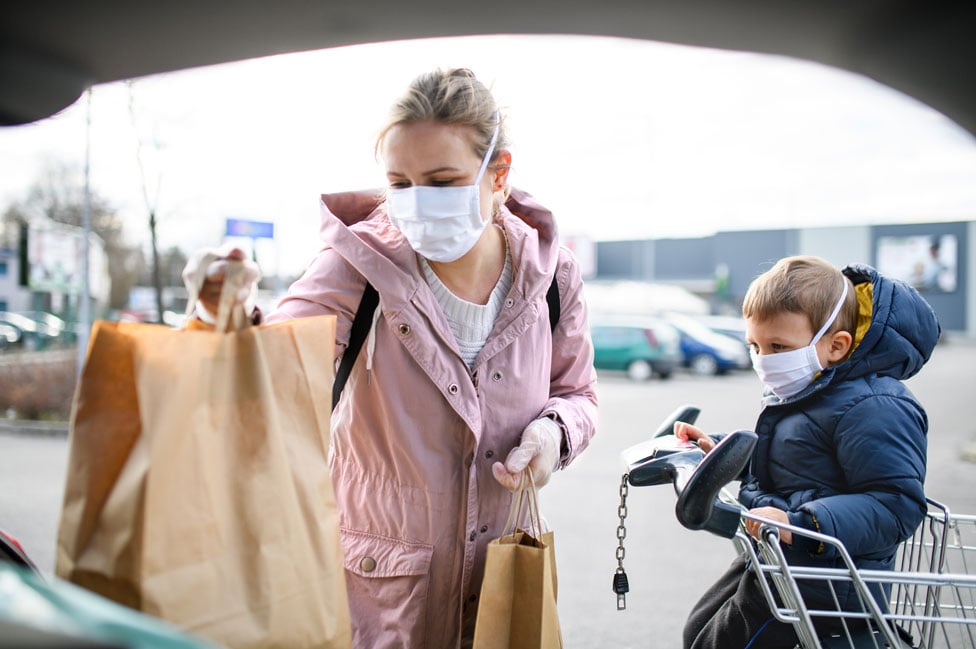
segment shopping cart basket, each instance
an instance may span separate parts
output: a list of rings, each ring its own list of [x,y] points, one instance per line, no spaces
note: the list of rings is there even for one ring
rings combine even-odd
[[[976,578],[965,570],[974,562],[972,537],[976,531],[976,517],[952,515],[945,506],[930,500],[930,511],[914,535],[901,546],[895,571],[858,569],[843,544],[835,538],[742,513],[742,518],[761,521],[760,539],[757,543],[741,529],[735,535],[735,544],[750,558],[752,568],[763,575],[759,582],[773,615],[782,622],[791,623],[804,649],[864,648],[973,649],[976,645]],[[791,565],[787,561],[778,541],[782,530],[831,546],[841,559],[842,567],[830,568]],[[815,584],[830,594],[826,604],[811,605],[801,594],[801,586]],[[871,593],[884,593],[885,597],[877,598]]]
[[[942,503],[929,499],[929,511],[914,535],[901,546],[896,569],[899,574],[937,573],[947,578],[945,582],[925,584],[900,581],[891,591],[890,608],[893,616],[901,618],[903,627],[917,638],[921,647],[976,647],[976,598],[971,583],[966,587],[958,577],[972,576],[976,567],[976,516],[954,514]],[[948,620],[966,620],[953,623]]]

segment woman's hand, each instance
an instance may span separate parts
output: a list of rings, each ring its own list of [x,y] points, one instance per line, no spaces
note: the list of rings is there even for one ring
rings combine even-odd
[[[559,424],[549,417],[542,417],[531,422],[523,431],[519,445],[510,451],[504,463],[497,462],[492,465],[492,472],[497,481],[511,491],[515,491],[518,487],[521,473],[528,466],[532,472],[536,486],[541,487],[548,482],[559,461],[562,442],[562,430]]]
[[[677,439],[684,441],[690,441],[696,444],[702,450],[707,453],[715,446],[715,442],[702,430],[686,422],[676,422],[674,425],[674,434]]]
[[[776,507],[763,507],[755,508],[749,511],[750,514],[784,524],[790,524],[788,513]],[[759,531],[762,524],[758,521],[746,519],[745,522],[747,532],[754,538],[759,539]],[[779,529],[781,541],[787,544],[792,544],[792,534],[789,530]]]
[[[237,291],[233,296],[234,302],[232,306],[243,306],[247,312],[252,305],[247,304],[252,298],[255,285],[261,275],[258,266],[252,261],[248,260],[244,251],[236,247],[219,249],[202,249],[195,252],[190,258],[182,274],[190,299],[196,299],[195,309],[198,316],[203,320],[212,323],[218,311],[225,278],[230,264],[239,264],[242,270]]]

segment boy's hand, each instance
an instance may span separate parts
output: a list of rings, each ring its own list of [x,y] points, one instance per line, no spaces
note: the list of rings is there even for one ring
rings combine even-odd
[[[683,441],[690,441],[694,443],[707,454],[716,444],[705,432],[693,425],[685,422],[676,422],[674,425],[674,433],[676,438]]]
[[[785,524],[790,524],[788,514],[783,510],[773,507],[759,507],[749,511],[750,514]],[[746,520],[745,522],[748,533],[758,540],[761,523],[753,520]],[[788,530],[780,529],[780,537],[781,541],[787,544],[792,544],[792,533]]]

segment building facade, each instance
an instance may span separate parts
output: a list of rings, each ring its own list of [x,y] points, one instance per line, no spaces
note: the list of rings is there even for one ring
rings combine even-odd
[[[30,222],[28,235],[21,237],[18,245],[0,245],[0,311],[47,311],[70,321],[76,320],[79,312],[79,301],[84,288],[84,232],[79,228],[54,222],[47,219],[37,218]],[[88,294],[93,314],[107,307],[111,284],[108,269],[108,260],[102,240],[95,233],[90,233],[88,241]],[[8,242],[16,237],[3,237]]]
[[[712,236],[700,238],[596,242],[596,279],[631,279],[681,285],[710,300],[716,313],[737,313],[750,281],[782,257],[801,254],[817,255],[840,267],[853,263],[865,263],[888,275],[909,281],[920,290],[938,314],[944,330],[976,338],[976,263],[973,258],[976,247],[976,221],[720,232]]]

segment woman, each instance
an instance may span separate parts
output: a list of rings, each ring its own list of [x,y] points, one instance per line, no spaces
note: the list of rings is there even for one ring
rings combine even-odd
[[[503,122],[490,92],[466,69],[425,73],[411,84],[376,143],[390,182],[387,190],[322,196],[322,250],[265,322],[324,314],[337,315],[336,354],[340,357],[349,340],[351,325],[368,281],[380,295],[369,333],[333,415],[330,462],[339,510],[354,638],[358,647],[453,647],[471,643],[488,542],[502,534],[518,475],[528,466],[540,486],[583,451],[594,432],[596,415],[595,376],[579,268],[570,253],[559,247],[553,216],[528,195],[507,187],[511,159]],[[546,294],[554,279],[559,295],[558,324],[551,330]],[[219,277],[205,285],[204,295],[219,287]]]

